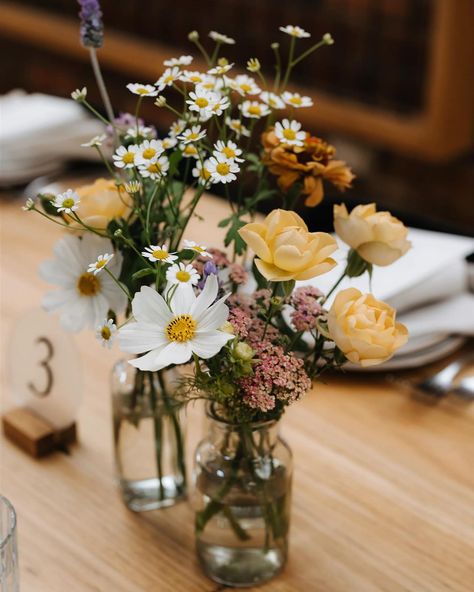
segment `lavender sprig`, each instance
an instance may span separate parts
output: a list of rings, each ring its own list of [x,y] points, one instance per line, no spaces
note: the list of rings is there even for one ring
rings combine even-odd
[[[103,46],[103,30],[102,13],[99,2],[98,0],[77,0],[81,8],[79,15],[81,20],[80,31],[81,41],[84,47],[99,48]]]

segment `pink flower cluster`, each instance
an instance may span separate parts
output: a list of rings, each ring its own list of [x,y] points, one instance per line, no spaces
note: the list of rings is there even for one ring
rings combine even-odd
[[[249,275],[243,266],[234,263],[230,266],[229,271],[229,277],[231,281],[235,284],[240,285],[245,284],[248,280]]]
[[[294,310],[291,315],[291,319],[294,326],[297,331],[307,331],[316,328],[319,316],[323,313],[323,308],[319,300],[323,295],[321,291],[314,287],[308,286],[295,289],[290,300]]]

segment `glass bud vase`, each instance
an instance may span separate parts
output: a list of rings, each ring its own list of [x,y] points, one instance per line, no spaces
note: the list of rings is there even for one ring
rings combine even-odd
[[[291,496],[292,462],[291,450],[278,434],[279,427],[277,421],[240,425],[231,425],[208,413],[210,417],[210,429],[207,437],[200,442],[195,453],[194,477],[195,491],[194,495],[196,540],[197,554],[203,568],[209,577],[219,583],[236,587],[251,586],[269,580],[282,570],[287,558]]]
[[[137,512],[167,507],[186,497],[186,476],[184,442],[183,417],[173,396],[179,376],[174,368],[166,369],[156,372],[139,371],[125,361],[120,361],[114,367],[112,373],[112,394],[114,449],[117,476],[123,499],[128,508]]]

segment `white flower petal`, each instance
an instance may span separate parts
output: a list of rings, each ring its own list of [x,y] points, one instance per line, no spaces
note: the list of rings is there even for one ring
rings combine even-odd
[[[192,340],[191,345],[194,352],[200,357],[204,359],[210,358],[217,354],[227,342],[235,337],[234,335],[218,331],[214,331],[212,332],[204,333],[197,335]]]
[[[228,296],[227,294],[209,308],[202,316],[199,321],[197,333],[205,332],[216,329],[221,326],[227,320],[229,313],[229,309],[224,303]]]
[[[133,314],[136,320],[146,323],[150,323],[161,326],[166,326],[172,315],[163,297],[155,290],[147,286],[143,286],[140,292],[135,295],[132,304],[132,308]]]
[[[166,366],[159,361],[159,357],[163,347],[159,347],[142,356],[128,361],[133,366],[141,370],[146,371],[156,371],[161,369]]]
[[[143,353],[164,346],[169,342],[162,329],[156,325],[152,325],[149,323],[136,322],[138,323],[130,323],[126,325],[119,330],[119,343],[122,350],[129,353]]]
[[[175,315],[185,314],[189,312],[196,301],[196,297],[191,284],[187,283],[188,284],[179,284],[171,300],[170,305],[172,310]],[[175,288],[173,286],[171,289]]]
[[[172,341],[161,350],[159,357],[159,363],[164,367],[173,364],[181,364],[189,361],[192,355],[191,341],[181,343]]]
[[[59,290],[51,292],[45,294],[42,300],[42,306],[46,311],[50,312],[65,305],[76,297],[78,298],[76,290],[72,289],[67,289],[65,290]]]
[[[205,311],[215,300],[217,296],[218,290],[218,281],[216,276],[213,274],[207,278],[204,288],[192,306],[190,310],[190,314],[199,322],[201,316]]]

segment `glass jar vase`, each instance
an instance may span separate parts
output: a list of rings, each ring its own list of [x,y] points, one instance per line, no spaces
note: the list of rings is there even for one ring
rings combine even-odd
[[[217,418],[212,411],[208,411],[210,427],[208,435],[199,444],[196,451],[193,477],[195,488],[194,492],[196,543],[198,557],[207,575],[218,583],[238,587],[251,586],[269,580],[282,570],[287,558],[291,498],[292,456],[289,447],[279,436],[279,424],[275,421],[238,425],[230,424]]]
[[[112,373],[112,396],[114,449],[116,472],[123,499],[128,508],[137,512],[167,507],[186,497],[186,476],[183,423],[183,415],[173,395],[179,376],[175,368],[169,368],[156,372],[139,371],[126,361],[120,361],[114,367]]]

